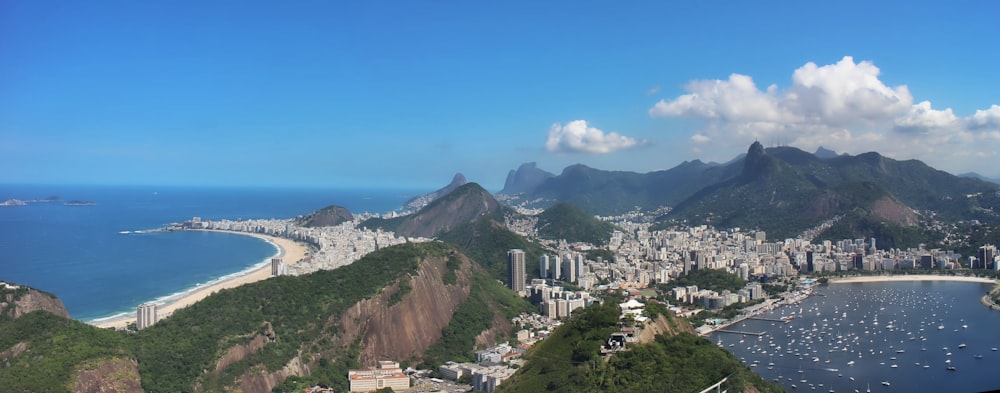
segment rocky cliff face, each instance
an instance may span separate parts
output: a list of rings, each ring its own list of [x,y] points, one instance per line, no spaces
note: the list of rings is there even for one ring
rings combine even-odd
[[[441,338],[442,331],[450,322],[459,305],[469,297],[474,274],[485,274],[480,267],[462,254],[456,253],[452,255],[462,261],[455,271],[455,284],[446,284],[443,280],[449,269],[446,257],[430,257],[423,260],[416,274],[404,278],[385,289],[381,294],[358,302],[339,315],[331,315],[326,324],[332,335],[302,345],[303,350],[279,371],[269,373],[261,368],[252,369],[238,379],[238,389],[244,393],[269,392],[291,375],[308,375],[320,358],[342,353],[354,343],[359,343],[361,351],[357,359],[362,366],[373,366],[376,361],[388,359],[403,360],[419,358],[425,350]],[[248,343],[230,348],[220,360],[217,370],[223,370],[228,364],[239,361],[267,345],[268,338],[265,334],[253,339]],[[397,303],[390,304],[394,294],[405,287],[411,288]],[[330,344],[319,345],[320,353],[312,353],[308,351],[321,341],[326,341]],[[483,344],[495,344],[490,338],[483,338]]]
[[[79,393],[136,393],[143,392],[141,385],[137,362],[133,359],[117,359],[106,359],[89,362],[76,370],[72,384],[72,391]]]
[[[47,311],[58,316],[69,318],[69,314],[61,300],[57,298],[34,289],[23,288],[16,290],[3,290],[0,300],[0,314],[9,316],[14,319],[31,312],[39,310]]]
[[[456,273],[457,279],[455,286],[444,284],[443,277],[447,268],[445,258],[426,261],[416,276],[409,278],[409,286],[413,289],[399,302],[390,306],[388,300],[395,291],[387,291],[381,296],[360,302],[345,312],[340,321],[344,339],[351,339],[361,336],[362,351],[358,360],[362,365],[374,365],[376,361],[387,359],[408,359],[421,355],[432,344],[440,339],[442,329],[448,325],[459,305],[468,298],[471,288],[471,261],[463,257],[462,266]]]
[[[676,321],[674,316],[659,315],[658,317],[647,322],[644,328],[640,333],[638,338],[640,343],[646,343],[654,341],[656,336],[661,334],[674,335],[684,332],[693,334],[695,333],[689,322],[683,321]]]
[[[501,194],[512,195],[533,191],[550,178],[555,177],[555,174],[543,170],[538,168],[535,162],[523,163],[517,170],[509,171]]]

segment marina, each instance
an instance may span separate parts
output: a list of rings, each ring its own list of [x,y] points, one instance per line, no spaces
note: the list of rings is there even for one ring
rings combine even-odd
[[[815,292],[826,296],[812,296],[797,304],[787,305],[724,328],[726,335],[715,336],[720,330],[708,337],[714,342],[731,342],[724,347],[755,371],[789,390],[864,391],[873,384],[881,391],[980,391],[1000,388],[1000,381],[995,378],[989,365],[1000,363],[1000,353],[991,350],[1000,344],[1000,337],[993,334],[1000,326],[1000,313],[982,306],[976,299],[993,285],[961,282],[894,282],[823,285],[815,288]],[[731,336],[740,332],[759,332],[764,334],[742,334],[737,344]]]

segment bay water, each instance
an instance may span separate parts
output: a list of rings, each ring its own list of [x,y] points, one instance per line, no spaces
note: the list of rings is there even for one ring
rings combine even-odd
[[[365,212],[382,213],[397,209],[411,197],[425,191],[410,190],[306,189],[116,186],[0,185],[0,199],[39,200],[55,196],[61,199],[55,202],[35,202],[22,206],[0,206],[0,280],[31,286],[55,294],[64,302],[72,318],[87,321],[134,311],[139,304],[176,295],[262,263],[277,252],[274,246],[260,239],[234,234],[191,231],[135,233],[198,217],[205,219],[285,219],[307,214],[329,205],[341,205],[356,214]],[[73,200],[95,202],[89,206],[71,206],[64,203]]]

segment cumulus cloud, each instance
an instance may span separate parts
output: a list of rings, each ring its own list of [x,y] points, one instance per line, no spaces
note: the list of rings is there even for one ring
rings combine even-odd
[[[986,129],[996,131],[1000,131],[1000,105],[993,105],[988,110],[977,110],[968,121],[971,128],[976,129]]]
[[[1000,106],[996,105],[967,117],[956,116],[951,108],[936,109],[927,100],[916,103],[907,85],[889,86],[880,79],[880,69],[869,61],[856,62],[852,57],[846,56],[836,63],[822,66],[810,62],[793,71],[789,87],[782,89],[775,85],[759,88],[750,75],[732,74],[727,79],[691,81],[684,86],[685,94],[657,102],[648,111],[651,117],[681,117],[704,120],[704,126],[689,137],[694,149],[711,141],[714,151],[732,154],[733,149],[741,149],[753,139],[772,144],[776,142],[813,150],[820,146],[848,152],[878,151],[891,156],[921,158],[933,163],[932,156],[943,162],[950,159],[960,161],[980,153],[994,155],[999,147],[982,141],[1000,141]],[[706,157],[712,159],[724,159],[728,157]]]
[[[599,129],[588,126],[586,120],[576,120],[563,125],[556,123],[551,126],[545,146],[547,151],[554,152],[585,153],[592,154],[604,154],[623,149],[634,147],[641,143],[637,140],[614,132],[606,133]]]
[[[945,130],[953,128],[958,125],[958,119],[953,113],[951,107],[944,110],[938,110],[932,109],[930,101],[923,101],[918,104],[911,106],[906,113],[895,119],[895,130],[903,132],[927,133],[939,130]]]

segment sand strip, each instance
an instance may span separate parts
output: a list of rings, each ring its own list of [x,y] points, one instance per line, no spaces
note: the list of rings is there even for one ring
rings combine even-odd
[[[276,254],[262,261],[263,266],[249,270],[223,281],[196,288],[174,299],[166,299],[157,308],[157,314],[159,319],[165,318],[177,310],[195,303],[220,290],[237,287],[246,284],[264,280],[271,277],[271,267],[269,262],[272,258],[279,257],[287,264],[293,264],[301,260],[305,257],[308,250],[307,246],[288,239],[254,233],[231,231],[213,230],[211,231],[229,233],[256,237],[275,245],[279,249]],[[131,312],[118,317],[87,322],[97,327],[123,329],[130,323],[134,323],[136,319],[135,313]]]

